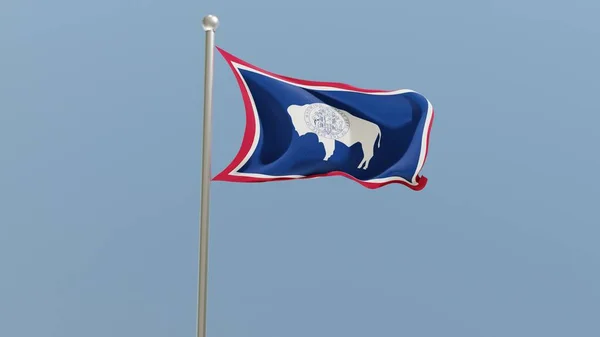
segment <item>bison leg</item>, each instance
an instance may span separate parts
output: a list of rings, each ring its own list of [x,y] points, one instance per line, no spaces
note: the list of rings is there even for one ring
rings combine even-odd
[[[360,164],[358,168],[360,168],[363,164],[365,165],[361,168],[365,170],[368,168],[369,163],[373,156],[373,145],[372,143],[370,147],[363,142],[361,142],[361,146],[363,151],[363,159]]]
[[[321,139],[320,141],[323,143],[325,151],[325,155],[323,160],[326,161],[333,155],[335,148],[335,140],[331,139]]]

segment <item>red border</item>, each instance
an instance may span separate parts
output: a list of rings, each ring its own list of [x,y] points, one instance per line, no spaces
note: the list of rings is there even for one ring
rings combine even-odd
[[[246,125],[241,146],[237,154],[230,164],[221,172],[211,180],[217,181],[252,183],[290,180],[309,179],[332,176],[343,176],[356,182],[369,189],[376,189],[394,183],[398,183],[406,186],[413,190],[418,191],[422,190],[426,186],[428,179],[423,176],[416,176],[417,185],[412,185],[401,180],[396,180],[380,183],[376,183],[360,180],[344,172],[338,171],[334,171],[324,174],[318,174],[297,178],[280,177],[270,178],[262,178],[231,175],[230,173],[240,164],[249,152],[251,148],[256,128],[256,122],[254,118],[254,113],[249,95],[245,88],[244,83],[232,62],[234,62],[264,73],[279,79],[302,85],[317,86],[325,86],[348,90],[353,90],[366,93],[383,92],[391,92],[384,90],[377,90],[360,88],[341,83],[304,80],[280,75],[265,70],[250,64],[242,60],[218,47],[216,47],[230,67],[234,74],[241,92],[245,108],[246,116]],[[425,156],[422,168],[426,161],[429,148],[429,142],[430,132],[433,122],[434,114],[432,108],[432,114],[428,129],[428,134],[425,146]]]

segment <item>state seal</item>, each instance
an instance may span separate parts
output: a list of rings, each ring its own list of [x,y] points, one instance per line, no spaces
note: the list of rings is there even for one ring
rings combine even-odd
[[[306,124],[311,131],[321,137],[331,139],[338,139],[345,135],[349,130],[350,125],[348,116],[342,111],[326,104],[318,103],[309,106],[305,111],[304,117]]]

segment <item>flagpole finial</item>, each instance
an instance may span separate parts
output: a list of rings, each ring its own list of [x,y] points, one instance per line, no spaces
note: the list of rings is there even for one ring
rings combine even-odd
[[[219,20],[216,16],[212,15],[208,15],[203,18],[202,23],[203,29],[206,31],[211,31],[209,30],[215,31],[219,25]]]

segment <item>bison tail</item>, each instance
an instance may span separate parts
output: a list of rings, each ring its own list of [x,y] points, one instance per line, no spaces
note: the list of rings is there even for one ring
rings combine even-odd
[[[382,137],[380,129],[378,127],[378,146],[376,147],[380,148],[381,139]]]

